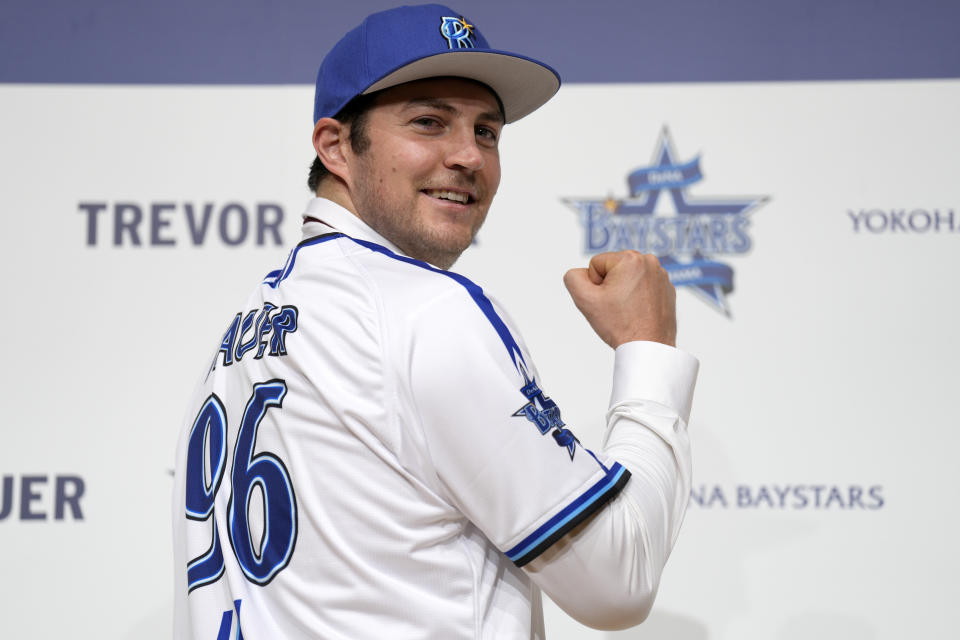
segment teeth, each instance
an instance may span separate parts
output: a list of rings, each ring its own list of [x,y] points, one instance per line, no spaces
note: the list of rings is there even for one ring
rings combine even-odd
[[[468,194],[445,190],[432,189],[425,192],[432,197],[454,201],[465,205],[468,202],[469,198]]]

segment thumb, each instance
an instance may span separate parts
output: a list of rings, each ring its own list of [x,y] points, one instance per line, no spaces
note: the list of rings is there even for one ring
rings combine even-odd
[[[623,253],[606,252],[594,255],[589,262],[589,269],[588,274],[590,281],[597,285],[603,284],[604,281],[609,272],[615,268],[617,264],[623,260]]]

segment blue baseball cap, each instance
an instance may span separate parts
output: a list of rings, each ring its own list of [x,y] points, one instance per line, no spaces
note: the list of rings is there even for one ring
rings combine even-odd
[[[442,5],[430,4],[418,6],[404,6],[372,14],[337,42],[321,63],[317,76],[314,113],[314,123],[324,117],[333,117],[355,97],[416,80],[444,76],[452,76],[473,79],[490,87],[501,100],[507,124],[515,121],[537,109],[550,99],[559,89],[560,77],[551,67],[532,58],[491,48],[479,30],[458,12]]]

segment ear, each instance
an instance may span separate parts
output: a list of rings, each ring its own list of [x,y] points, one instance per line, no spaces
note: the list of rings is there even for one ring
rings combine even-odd
[[[349,184],[349,169],[345,154],[345,148],[349,145],[348,130],[347,126],[332,118],[326,117],[317,121],[313,134],[313,145],[320,160],[330,172]]]

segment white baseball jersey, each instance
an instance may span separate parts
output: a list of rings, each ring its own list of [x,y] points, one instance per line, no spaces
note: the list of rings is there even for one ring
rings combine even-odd
[[[562,421],[559,409],[541,387],[537,371],[518,334],[496,302],[468,279],[407,257],[346,210],[319,198],[310,203],[307,215],[323,221],[305,224],[306,239],[293,250],[282,268],[268,275],[231,320],[188,410],[177,453],[174,510],[176,602],[175,638],[202,640],[304,638],[350,640],[375,637],[464,639],[543,637],[539,591],[522,568],[616,496],[632,474],[615,459],[584,449]]]

